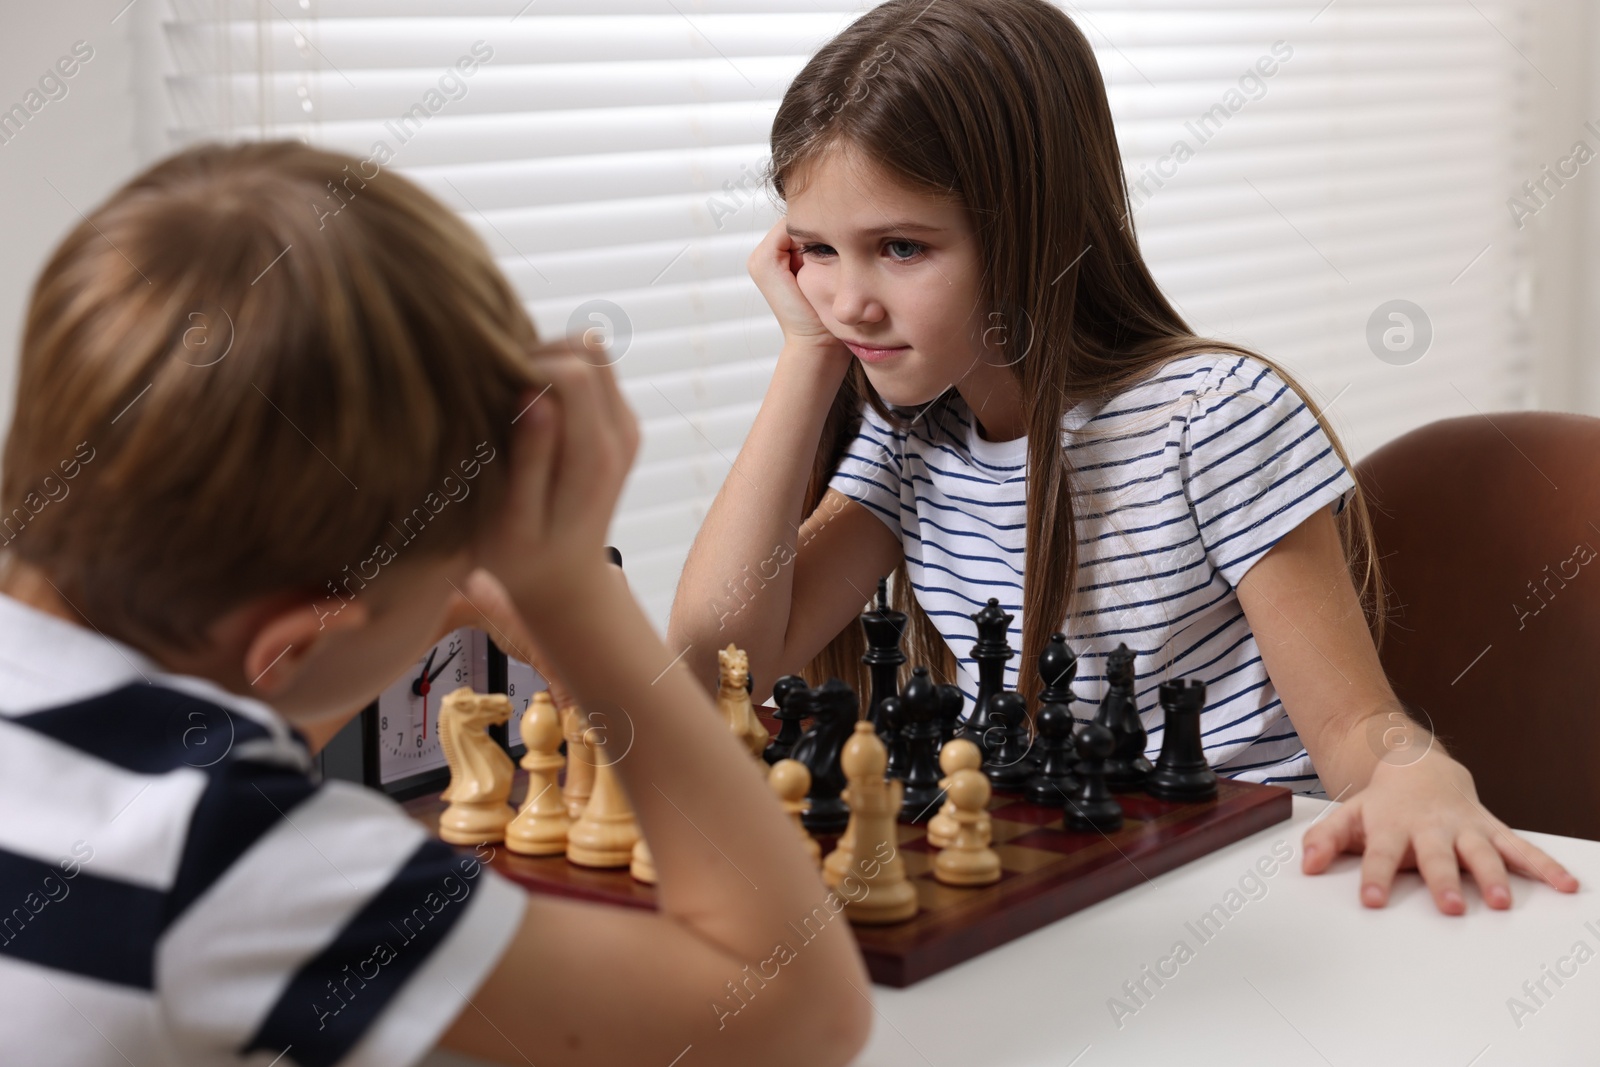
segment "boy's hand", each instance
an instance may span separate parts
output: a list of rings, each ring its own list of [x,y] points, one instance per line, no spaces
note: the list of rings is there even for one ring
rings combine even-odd
[[[448,604],[446,616],[434,641],[459,628],[474,627],[487,633],[505,653],[532,666],[548,684],[552,699],[561,708],[568,703],[566,693],[548,665],[547,659],[502,584],[488,571],[480,567],[471,572],[460,589],[453,594]]]
[[[516,604],[557,610],[593,580],[612,580],[603,543],[624,481],[638,451],[638,421],[622,396],[601,344],[570,338],[540,347],[531,354],[535,376],[549,384],[523,394],[511,447],[511,486],[503,513],[476,545],[479,564],[493,573]]]
[[[1480,804],[1469,770],[1436,747],[1410,762],[1379,760],[1367,786],[1308,830],[1302,841],[1304,874],[1322,873],[1339,852],[1362,852],[1361,900],[1368,908],[1385,905],[1397,869],[1417,869],[1430,889],[1438,909],[1445,914],[1457,915],[1465,913],[1460,874],[1463,868],[1471,872],[1487,905],[1495,909],[1508,909],[1512,901],[1506,869],[1544,881],[1561,892],[1576,892],[1578,881],[1548,854],[1514,833]]]

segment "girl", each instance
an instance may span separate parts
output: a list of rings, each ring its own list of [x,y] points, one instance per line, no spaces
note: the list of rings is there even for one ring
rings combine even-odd
[[[1382,907],[1398,867],[1418,867],[1443,913],[1464,913],[1459,869],[1470,870],[1491,908],[1510,907],[1507,867],[1572,892],[1577,881],[1479,805],[1470,774],[1404,713],[1382,674],[1367,614],[1380,639],[1382,595],[1365,503],[1329,424],[1284,370],[1242,346],[1196,337],[1158,289],[1138,250],[1106,92],[1087,40],[1061,11],[1042,0],[888,0],[824,47],[793,82],[773,122],[771,179],[788,212],[750,257],[750,272],[782,325],[785,342],[766,400],[688,558],[672,612],[672,647],[687,647],[702,678],[714,677],[710,649],[734,640],[749,651],[756,687],[806,667],[813,682],[834,673],[863,687],[857,615],[879,577],[893,571],[896,605],[910,614],[908,653],[974,698],[973,615],[993,596],[1012,617],[1007,686],[1036,697],[1038,652],[1059,629],[1080,656],[1079,693],[1090,701],[1119,643],[1134,650],[1138,699],[1155,756],[1162,737],[1155,692],[1166,678],[1197,677],[1208,685],[1202,727],[1209,761],[1223,774],[1348,801],[1305,833],[1303,870],[1318,874],[1342,851],[1363,851],[1361,900]]]

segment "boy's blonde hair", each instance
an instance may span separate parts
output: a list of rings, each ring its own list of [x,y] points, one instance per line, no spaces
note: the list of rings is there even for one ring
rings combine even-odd
[[[16,410],[6,442],[0,486],[0,541],[16,558],[38,567],[92,625],[131,642],[195,649],[216,617],[257,595],[304,590],[309,603],[351,599],[385,567],[462,549],[500,507],[509,481],[507,449],[520,391],[535,383],[528,354],[537,337],[532,323],[481,241],[455,214],[407,179],[352,158],[289,141],[191,147],[132,179],[70,232],[48,261],[33,291],[22,344]]]

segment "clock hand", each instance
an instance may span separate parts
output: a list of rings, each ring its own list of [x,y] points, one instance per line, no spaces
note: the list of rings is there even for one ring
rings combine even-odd
[[[460,650],[459,646],[452,650],[446,658],[431,673],[427,675],[427,681],[431,684],[445,669],[451,661]]]
[[[412,682],[413,695],[425,696],[425,687],[429,679],[429,672],[437,651],[436,645],[430,652],[422,667],[421,674]]]

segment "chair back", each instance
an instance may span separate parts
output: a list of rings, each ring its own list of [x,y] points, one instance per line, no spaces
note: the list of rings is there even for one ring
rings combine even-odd
[[[1434,730],[1452,754],[1472,771],[1483,804],[1514,828],[1600,840],[1600,418],[1552,412],[1514,412],[1439,420],[1393,440],[1357,464],[1356,475],[1372,506],[1376,545],[1389,587],[1390,617],[1379,657],[1400,700]]]

